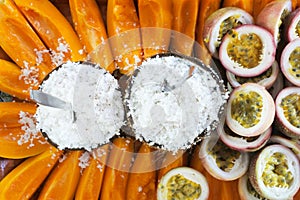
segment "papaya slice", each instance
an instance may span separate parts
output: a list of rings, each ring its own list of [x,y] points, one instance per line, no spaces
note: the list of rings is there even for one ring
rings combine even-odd
[[[131,173],[129,175],[127,186],[126,199],[135,200],[155,200],[156,198],[156,167],[153,154],[151,153],[153,150],[148,144],[144,143],[143,143],[139,150],[134,162],[134,163],[131,169]],[[147,163],[147,165],[144,164]]]
[[[253,15],[253,12],[254,0],[224,0],[222,4],[222,7],[237,7],[242,9],[249,13],[251,15]]]
[[[14,128],[8,128],[0,129],[0,157],[15,159],[18,159],[25,158],[37,155],[43,152],[50,147],[49,146],[49,145],[44,138],[40,132],[32,131],[25,131],[20,128],[22,127],[18,127]]]
[[[90,162],[88,167],[84,169],[84,170],[78,184],[78,186],[75,197],[76,200],[81,200],[79,199],[86,200],[86,199],[93,200],[98,200],[100,193],[103,181],[103,179],[105,171],[105,165],[108,154],[106,153],[101,155],[101,161],[97,160],[97,156],[90,158]],[[98,148],[97,151],[108,152],[108,145],[104,145],[104,146]],[[103,161],[105,162],[100,162]]]
[[[108,35],[110,39],[112,50],[113,55],[115,59],[120,72],[123,74],[131,74],[135,68],[137,66],[141,63],[142,59],[142,51],[140,31],[140,25],[135,6],[133,0],[125,0],[121,1],[117,0],[107,0],[107,25]]]
[[[66,159],[61,162],[59,162],[56,168],[51,172],[44,185],[40,194],[39,195],[38,199],[55,199],[66,200],[73,199],[80,176],[80,174],[79,159],[82,153],[82,151],[71,151],[65,154],[66,158]]]
[[[20,118],[20,113],[21,111],[25,113],[27,113],[31,115],[35,114],[36,109],[36,105],[34,104],[29,103],[11,102],[1,102],[0,105],[0,128],[4,128],[19,127],[23,125],[19,122]]]
[[[177,50],[176,51],[189,56],[192,54],[193,50],[194,43],[195,37],[195,32],[197,21],[198,12],[199,4],[199,0],[182,0],[180,1],[176,0],[172,0],[173,10],[173,20],[172,29],[185,35],[178,34],[174,34],[171,44],[171,49]]]
[[[255,21],[258,15],[265,6],[272,1],[274,0],[253,0],[253,17]]]
[[[29,90],[32,88],[37,88],[37,86],[30,84],[26,84],[24,80],[22,80],[22,72],[20,68],[15,64],[12,62],[1,59],[0,60],[0,91],[2,91],[14,97],[25,100],[29,100],[30,98]]]
[[[107,40],[107,34],[106,29],[101,13],[95,0],[70,0],[69,3],[73,22],[75,29],[78,34],[82,44],[84,45],[88,53],[92,53],[92,61],[98,64],[105,69],[111,73],[115,70],[115,66],[111,51],[110,46]]]
[[[202,60],[206,65],[209,65],[211,61],[211,57],[209,52],[205,45],[203,37],[204,24],[206,19],[214,12],[219,9],[221,5],[221,1],[219,0],[202,0],[200,1],[199,13],[198,18],[196,32],[196,40],[199,45],[195,45],[196,47],[195,52],[196,56]]]
[[[0,58],[4,60],[11,61],[11,59],[1,47],[0,48]]]
[[[51,61],[50,55],[43,43],[26,20],[15,4],[13,0],[6,0],[0,2],[0,45],[2,48],[16,64],[22,68],[25,68],[27,73],[32,72],[28,75],[35,83],[37,79],[41,81],[53,68]]]
[[[162,176],[166,174],[166,173],[172,169],[179,167],[186,166],[188,163],[188,155],[187,153],[180,150],[175,154],[172,152],[166,152],[165,158],[161,164],[161,166],[159,170],[158,171],[158,182],[161,180]]]
[[[25,160],[23,159],[14,159],[0,158],[0,181],[9,173],[17,166],[23,161]]]
[[[113,199],[116,200],[121,200],[126,198],[126,187],[133,155],[134,145],[133,140],[129,138],[115,138],[113,141],[112,148],[109,155],[108,162],[106,167],[103,182],[106,183],[102,185],[101,194],[101,200]]]
[[[45,44],[52,50],[52,53],[55,52],[52,57],[52,61],[56,65],[58,65],[65,61],[69,60],[76,61],[83,61],[86,57],[79,39],[71,25],[67,20],[61,13],[50,1],[46,0],[15,0],[15,2],[28,21],[29,21]]]
[[[0,199],[29,199],[40,186],[45,179],[48,175],[54,166],[58,159],[61,154],[62,153],[53,147],[51,147],[44,152],[36,156],[29,158],[23,162],[15,168],[8,174],[4,177],[0,183]]]
[[[172,21],[173,17],[172,12],[172,0],[166,0],[162,1],[158,0],[139,0],[138,5],[139,17],[141,29],[144,58],[148,58],[156,54],[162,53],[167,51],[169,47],[171,35]],[[150,27],[152,28],[145,28]]]

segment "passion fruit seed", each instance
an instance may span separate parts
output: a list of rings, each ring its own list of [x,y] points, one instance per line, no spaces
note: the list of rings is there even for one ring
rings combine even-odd
[[[218,42],[222,42],[221,41],[223,37],[228,31],[241,25],[243,25],[241,24],[243,23],[238,20],[239,16],[231,16],[229,17],[222,22],[220,26],[219,33]]]
[[[281,33],[283,29],[282,28],[283,22],[285,19],[290,13],[291,12],[287,9],[284,9],[281,15],[279,23],[279,30],[277,38],[278,41],[280,41],[281,37]]]
[[[236,79],[238,83],[243,84],[249,82],[253,83],[257,83],[262,80],[267,78],[271,77],[272,73],[272,68],[271,66],[268,70],[257,76],[251,77],[245,77],[235,76]]]
[[[290,187],[293,180],[293,176],[291,172],[288,169],[287,160],[286,156],[282,153],[278,152],[276,152],[269,158],[264,169],[262,176],[263,181],[265,185],[271,187],[288,188]]]
[[[300,37],[300,20],[299,20],[295,28],[295,31],[298,37]]]
[[[282,99],[280,105],[282,108],[283,109],[285,118],[294,126],[298,128],[300,128],[300,94],[299,94],[293,93],[295,94],[291,94]]]
[[[262,102],[262,96],[256,92],[252,91],[248,92],[248,93],[241,91],[236,94],[236,98],[232,101],[231,111],[231,115],[233,119],[234,119],[241,125],[246,128],[249,128],[254,126],[260,121],[261,117],[262,107],[263,107]]]
[[[249,179],[248,178],[247,184],[247,188],[248,192],[258,199],[263,200],[268,200],[268,199],[263,197],[258,193],[257,192],[253,187]]]
[[[232,30],[227,33],[231,35],[231,40],[229,43],[227,47],[227,51],[228,55],[231,59],[237,63],[242,67],[247,68],[253,68],[257,66],[261,62],[262,58],[262,49],[263,47],[262,42],[258,35],[254,33],[243,34],[239,36],[238,37],[238,33],[234,30]]]
[[[290,65],[292,66],[290,70],[289,69],[290,74],[297,78],[300,78],[300,62],[299,64],[300,58],[300,47],[298,47],[294,49],[290,55],[289,60]]]
[[[209,154],[214,158],[218,167],[222,170],[226,172],[230,172],[234,165],[236,160],[239,158],[241,153],[230,148],[219,140],[214,146],[210,152]]]
[[[201,193],[201,185],[194,182],[190,180],[179,174],[172,176],[167,183],[168,192],[167,195],[167,200],[179,200],[183,199],[190,200],[198,199],[200,197]]]

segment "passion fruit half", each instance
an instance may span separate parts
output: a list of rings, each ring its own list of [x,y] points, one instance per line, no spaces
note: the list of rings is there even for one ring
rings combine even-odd
[[[287,87],[280,91],[275,101],[276,111],[276,123],[280,131],[289,137],[300,138],[300,87]]]
[[[295,154],[298,158],[300,161],[300,144],[298,139],[298,141],[296,140],[287,139],[287,138],[277,135],[272,135],[269,141],[271,143],[281,144],[282,145],[286,147],[291,149]]]
[[[300,8],[298,8],[292,12],[287,18],[287,24],[285,28],[286,39],[290,42],[300,37]]]
[[[269,200],[263,197],[258,193],[256,191],[251,184],[250,180],[249,179],[248,173],[245,174],[245,175],[240,178],[239,177],[238,184],[238,189],[239,195],[241,200]]]
[[[284,75],[288,81],[297,86],[300,86],[300,42],[300,38],[298,38],[294,40],[287,44],[283,51],[281,55],[280,64],[281,70]]]
[[[263,28],[255,25],[248,25],[242,25],[237,28],[233,29],[227,33],[224,37],[222,42],[220,46],[219,54],[220,60],[223,66],[229,71],[234,74],[238,76],[245,77],[251,77],[260,75],[268,69],[274,63],[276,50],[274,39],[270,32]]]
[[[250,137],[257,136],[261,134],[267,130],[272,124],[274,120],[275,114],[275,106],[274,101],[272,97],[268,91],[263,87],[255,83],[246,83],[234,89],[231,93],[228,102],[226,114],[226,124],[232,131],[238,135],[246,137]]]
[[[271,32],[274,37],[275,43],[278,44],[281,38],[281,34],[282,28],[283,23],[287,17],[292,11],[292,4],[291,0],[274,0],[276,1],[272,1],[265,6],[258,15],[256,19],[256,24],[267,29],[270,33]]]
[[[219,136],[220,134],[220,139],[228,146],[233,149],[240,151],[253,152],[258,150],[262,148],[268,141],[271,136],[272,130],[271,126],[270,128],[269,128],[264,132],[258,136],[250,137],[246,137],[240,136],[231,131],[227,125],[226,124],[222,126],[220,124],[217,129]]]
[[[239,86],[243,84],[248,82],[252,83],[256,83],[268,89],[274,84],[277,78],[279,71],[279,67],[277,61],[274,61],[274,62],[271,67],[261,74],[257,76],[249,77],[241,77],[234,74],[227,70],[226,73],[226,75],[227,79],[234,88]]]
[[[300,185],[300,175],[299,177],[300,170],[299,161],[293,152],[289,149],[279,144],[275,144],[266,147],[260,152],[252,159],[249,171],[249,177],[252,185],[259,194],[264,197],[269,199],[276,200],[291,199],[296,194],[299,189]]]
[[[243,152],[232,149],[226,145],[220,140],[217,141],[217,143],[212,139],[208,138],[203,140],[200,147],[199,156],[205,169],[214,177],[217,179],[227,181],[235,180],[244,175],[248,169],[249,159],[249,155],[247,152]]]
[[[158,185],[157,194],[157,200],[180,200],[184,199],[197,200],[203,200],[208,199],[209,193],[209,189],[207,181],[205,177],[198,171],[192,168],[186,167],[179,167],[171,170],[164,175]]]
[[[250,14],[243,10],[239,8],[235,7],[225,7],[217,10],[207,18],[204,25],[203,38],[206,45],[211,54],[216,58],[220,57],[219,56],[218,53],[218,49],[221,43],[223,36],[230,30],[243,24],[253,24],[253,18]]]

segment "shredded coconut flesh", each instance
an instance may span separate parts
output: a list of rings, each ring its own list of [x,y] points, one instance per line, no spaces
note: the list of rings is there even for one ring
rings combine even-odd
[[[44,81],[40,87],[42,91],[72,104],[73,109],[76,114],[76,119],[73,123],[71,110],[66,110],[39,105],[36,113],[37,123],[37,127],[47,134],[48,138],[61,149],[69,148],[76,149],[84,148],[88,151],[108,142],[110,138],[119,133],[119,131],[124,122],[124,113],[123,104],[117,81],[113,76],[104,70],[86,63],[77,63],[67,62],[59,68],[51,73],[49,77]]]
[[[173,56],[163,56],[149,59],[143,62],[136,75],[132,77],[131,85],[128,89],[126,98],[128,109],[127,117],[132,121],[132,127],[137,139],[144,140],[152,144],[158,144],[164,149],[175,152],[181,149],[186,149],[190,147],[199,134],[203,132],[205,129],[209,131],[214,123],[219,121],[219,116],[226,101],[226,95],[221,90],[222,80],[215,79],[212,75],[216,75],[213,71],[202,68],[189,60]],[[163,90],[166,81],[169,86],[178,85],[174,90]],[[193,75],[184,82],[183,81],[187,76],[191,67],[195,67]]]

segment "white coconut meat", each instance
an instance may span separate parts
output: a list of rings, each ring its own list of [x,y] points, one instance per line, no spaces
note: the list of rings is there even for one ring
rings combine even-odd
[[[194,169],[187,167],[179,167],[171,170],[162,177],[158,186],[157,193],[157,199],[160,200],[172,199],[172,197],[177,197],[177,199],[183,199],[193,196],[195,200],[204,200],[208,199],[209,193],[209,187],[206,178],[198,171]],[[184,182],[186,182],[185,186],[181,187],[181,192],[179,188],[177,189],[179,190],[174,191],[175,188],[171,188],[173,184],[174,186],[172,187],[180,186]],[[182,194],[178,194],[181,193],[182,192]],[[176,183],[179,182],[181,183]],[[181,196],[184,195],[186,196]]]
[[[227,97],[221,89],[222,81],[215,78],[216,76],[213,71],[202,68],[189,60],[173,56],[166,56],[148,59],[142,63],[136,76],[132,78],[131,86],[127,92],[127,103],[129,110],[128,115],[132,120],[132,126],[135,136],[139,139],[144,140],[152,144],[158,144],[164,149],[175,152],[181,149],[187,149],[192,145],[196,137],[206,129],[210,130],[214,124],[218,123],[220,113],[223,112],[223,107]],[[192,76],[186,80],[185,79],[189,73],[190,67],[195,67]],[[167,82],[168,87],[176,86],[175,89],[164,88]]]
[[[76,114],[76,120],[72,121],[72,112],[69,110],[60,109],[39,105],[36,112],[37,124],[37,128],[41,129],[53,143],[57,145],[59,149],[72,148],[78,149],[82,148],[90,150],[108,142],[110,138],[119,133],[120,128],[124,123],[124,109],[120,91],[117,81],[113,76],[104,70],[87,63],[76,63],[68,62],[52,72],[47,79],[43,81],[40,90],[51,95],[59,98],[64,101],[72,104],[72,108]]]

